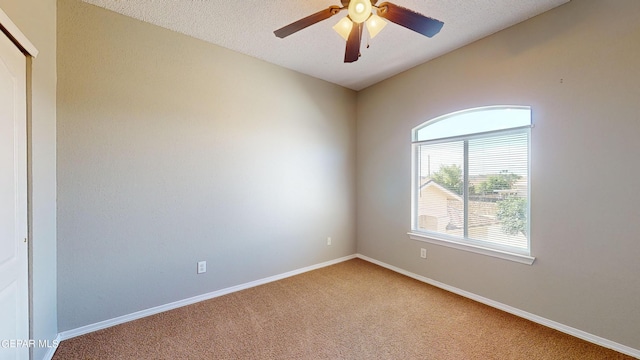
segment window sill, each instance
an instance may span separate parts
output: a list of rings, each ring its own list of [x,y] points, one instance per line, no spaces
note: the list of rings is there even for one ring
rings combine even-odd
[[[480,254],[530,265],[534,264],[535,257],[504,251],[498,250],[450,240],[439,239],[422,234],[412,232],[408,232],[409,238],[413,240],[426,242],[434,244],[448,247]]]

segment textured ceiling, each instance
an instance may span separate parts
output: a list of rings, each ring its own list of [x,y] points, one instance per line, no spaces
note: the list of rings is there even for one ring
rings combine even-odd
[[[332,5],[340,5],[340,0],[243,0],[239,1],[225,0],[83,0],[89,3],[172,30],[318,78],[356,90],[362,89],[401,72],[565,3],[570,0],[394,0],[390,2],[444,22],[444,26],[440,33],[431,39],[390,22],[375,39],[369,41],[369,48],[364,38],[361,58],[356,62],[348,64],[343,63],[345,42],[331,27],[347,14],[343,12],[283,39],[276,38],[272,31]]]

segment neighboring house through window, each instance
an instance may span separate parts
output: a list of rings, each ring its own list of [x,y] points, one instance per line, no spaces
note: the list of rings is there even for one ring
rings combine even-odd
[[[412,239],[429,242],[530,264],[535,260],[530,253],[529,221],[530,217],[529,184],[529,164],[530,134],[532,125],[530,108],[525,106],[491,106],[462,111],[442,116],[428,121],[413,129],[412,230],[409,234]]]

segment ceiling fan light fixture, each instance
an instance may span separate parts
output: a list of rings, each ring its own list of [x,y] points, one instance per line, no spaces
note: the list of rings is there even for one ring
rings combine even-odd
[[[344,17],[335,25],[333,27],[334,30],[347,41],[353,26],[353,22],[347,17]]]
[[[359,24],[366,21],[370,16],[372,12],[372,5],[370,0],[351,0],[349,4],[348,10],[349,16],[353,22]]]
[[[275,37],[284,38],[299,31],[329,18],[348,8],[348,15],[333,26],[334,31],[344,38],[346,42],[344,63],[353,63],[359,59],[361,45],[365,23],[369,37],[373,38],[386,26],[387,22],[391,22],[430,38],[439,33],[444,24],[443,22],[423,15],[409,9],[386,2],[378,5],[378,0],[340,0],[342,6],[333,6],[319,11],[283,27],[274,31]],[[373,6],[377,8],[377,15],[372,13]]]
[[[367,31],[368,31],[371,39],[373,39],[387,24],[387,22],[377,15],[373,14],[366,22]]]

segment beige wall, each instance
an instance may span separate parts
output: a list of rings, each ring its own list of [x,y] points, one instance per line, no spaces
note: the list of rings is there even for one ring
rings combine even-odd
[[[31,157],[29,164],[31,172],[30,208],[32,245],[30,249],[31,313],[31,337],[38,340],[52,340],[57,336],[56,307],[56,34],[56,0],[0,0],[0,7],[20,29],[39,51],[38,57],[32,63],[32,106],[30,143]],[[46,348],[34,348],[34,359],[41,359],[49,349]]]
[[[346,256],[355,253],[355,92],[218,47],[74,0],[58,3],[58,245],[59,331],[64,331],[130,313]],[[207,260],[208,273],[196,275],[196,261]],[[334,245],[325,245],[330,235]]]
[[[358,251],[362,254],[421,275],[636,349],[640,349],[640,260],[640,206],[640,193],[634,186],[640,176],[638,136],[640,132],[640,3],[636,0],[581,0],[575,1],[415,68],[358,93],[357,152],[357,211]],[[538,260],[531,266],[410,240],[406,234],[410,227],[410,183],[411,129],[429,119],[461,109],[500,104],[532,105],[534,127],[532,131],[531,174],[531,230],[532,252]],[[427,247],[429,254],[428,260],[419,259],[419,247]]]

